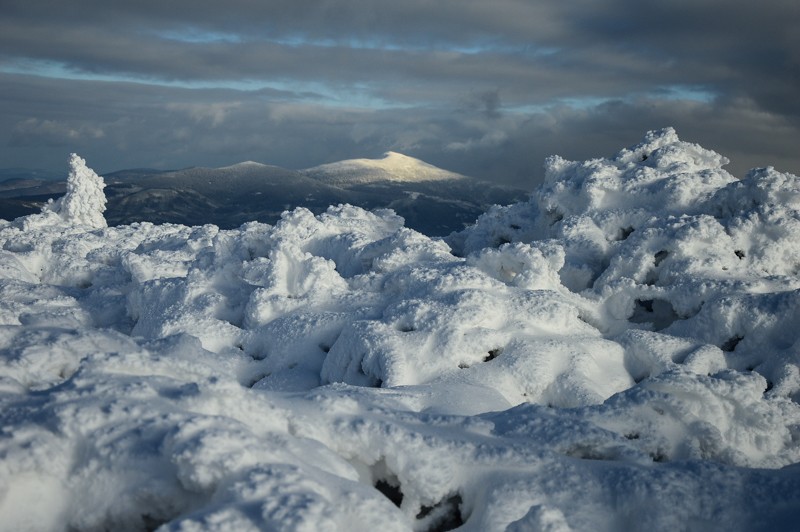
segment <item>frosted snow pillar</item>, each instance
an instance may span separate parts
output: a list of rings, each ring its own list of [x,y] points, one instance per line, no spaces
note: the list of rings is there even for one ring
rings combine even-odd
[[[52,205],[45,208],[54,211],[69,223],[89,226],[95,228],[107,227],[107,223],[103,215],[107,201],[103,190],[105,186],[104,180],[92,170],[86,166],[85,160],[73,152],[70,156],[70,171],[67,181],[66,194]]]

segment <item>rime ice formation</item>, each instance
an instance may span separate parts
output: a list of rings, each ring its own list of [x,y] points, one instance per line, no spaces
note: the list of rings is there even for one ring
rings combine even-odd
[[[92,169],[87,167],[85,160],[72,152],[69,163],[71,169],[67,179],[66,194],[56,201],[46,205],[44,209],[59,214],[61,218],[70,223],[96,228],[102,228],[107,226],[103,213],[106,207],[106,198],[103,192],[105,185],[102,178],[95,173]]]
[[[546,183],[524,203],[490,209],[475,225],[442,241],[411,231],[395,213],[339,205],[316,217],[303,208],[289,212],[274,226],[251,222],[233,230],[143,223],[99,229],[98,209],[68,210],[79,225],[48,224],[42,215],[0,223],[0,524],[10,530],[451,530],[791,530],[800,517],[800,178],[766,167],[737,180],[721,168],[727,160],[664,129],[610,158],[578,162],[548,158]]]

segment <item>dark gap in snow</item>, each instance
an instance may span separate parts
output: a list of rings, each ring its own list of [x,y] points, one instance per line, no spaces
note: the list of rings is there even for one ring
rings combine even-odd
[[[552,226],[559,222],[563,220],[563,214],[557,211],[548,211],[547,214],[551,217],[551,221],[550,225]]]
[[[72,376],[77,370],[77,368],[71,368],[66,366],[61,368],[58,374],[59,376],[62,380],[66,380]]]
[[[400,488],[400,485],[391,483],[388,480],[380,479],[375,483],[374,487],[398,507],[400,507],[404,498],[404,496]]]
[[[458,369],[467,369],[471,366],[470,365],[462,362],[463,363],[459,363],[458,367],[460,368]]]
[[[404,324],[398,324],[397,329],[400,332],[406,333],[415,331],[416,329],[412,325]]]
[[[503,245],[511,243],[511,240],[505,237],[502,236],[495,239],[493,247],[499,248]]]
[[[588,444],[577,444],[564,451],[564,454],[573,458],[585,460],[605,461],[614,459],[614,458],[604,453],[600,450]]]
[[[249,379],[248,383],[244,385],[248,388],[252,388],[260,381],[265,378],[270,376],[272,372],[267,372],[265,373],[259,373],[256,377]]]
[[[667,455],[661,451],[655,451],[657,452],[650,453],[650,456],[653,461],[657,463],[662,463],[667,461],[668,459]]]
[[[248,353],[248,354],[252,359],[256,361],[260,361],[264,360],[268,357],[268,353],[266,352],[258,352],[254,353]]]
[[[456,529],[465,523],[460,511],[460,507],[463,501],[461,495],[458,493],[450,497],[441,501],[433,506],[423,506],[416,517],[420,521],[419,526],[414,528],[428,532],[444,532]]]
[[[772,390],[774,386],[773,382],[769,380],[767,380],[767,385],[765,390],[765,394],[766,393]]]
[[[371,373],[367,373],[363,365],[358,366],[358,374],[364,378],[363,385],[366,387],[381,388],[383,384],[383,380],[379,377],[376,376]],[[368,355],[363,353],[362,358],[362,364]]]
[[[169,520],[160,519],[149,514],[145,514],[141,516],[141,517],[145,532],[153,532],[162,526],[169,522]]]
[[[488,362],[495,359],[498,356],[503,353],[503,349],[502,347],[498,347],[489,351],[486,357],[484,357],[483,362]]]
[[[321,351],[327,354],[330,350],[331,348],[332,347],[328,345],[322,343],[318,345],[318,346]]]
[[[516,224],[510,224],[510,228],[514,230],[520,230],[521,228],[522,227]]]
[[[654,331],[659,331],[668,327],[675,321],[681,318],[675,311],[674,308],[670,302],[662,299],[638,300],[635,300],[633,315],[628,319],[633,323],[652,323]]]
[[[114,523],[102,523],[96,527],[92,527],[91,530],[100,530],[105,531],[118,530],[121,528],[125,530],[132,530],[146,532],[153,532],[159,529],[177,517],[180,513],[176,512],[174,514],[164,513],[161,515],[155,515],[148,513],[138,515],[134,514],[123,517],[123,523],[116,522]],[[83,528],[79,528],[73,525],[67,523],[63,529],[69,532],[80,532],[89,529]],[[34,530],[26,528],[23,530]]]
[[[728,352],[733,352],[737,346],[743,338],[742,336],[736,335],[721,344],[720,347],[723,351]]]
[[[623,241],[627,239],[634,231],[634,229],[631,225],[627,227],[619,229],[616,238],[617,241]]]
[[[654,256],[654,263],[657,268],[667,257],[668,257],[669,253],[668,251],[664,250],[659,250]]]
[[[734,252],[737,257],[741,260],[743,260],[745,257],[745,252],[742,250],[735,250]]]
[[[624,435],[625,438],[629,440],[636,440],[640,439],[640,434],[635,432],[631,432],[633,433],[628,433]]]
[[[167,386],[162,388],[157,391],[158,396],[173,400],[189,397],[198,397],[201,393],[198,384],[193,382],[177,386]]]
[[[585,288],[591,288],[595,287],[596,282],[601,278],[610,265],[610,260],[604,259],[599,268],[593,272]]]

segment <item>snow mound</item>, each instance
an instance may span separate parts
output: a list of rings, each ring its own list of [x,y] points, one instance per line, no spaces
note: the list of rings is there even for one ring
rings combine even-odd
[[[35,217],[0,223],[0,521],[12,530],[352,530],[544,530],[791,529],[800,515],[800,178],[768,168],[756,169],[739,181],[724,170],[725,158],[663,129],[609,158],[574,163],[555,156],[546,160],[547,180],[525,203],[492,208],[465,231],[435,240],[407,228],[395,213],[338,205],[317,216],[302,208],[286,213],[275,226],[252,222],[233,230],[143,223],[94,230],[95,224],[48,224]]]
[[[465,176],[439,168],[418,159],[395,152],[389,151],[380,159],[355,159],[336,162],[307,169],[301,172],[306,175],[335,186],[348,186],[386,181],[395,182],[418,183],[467,179]]]

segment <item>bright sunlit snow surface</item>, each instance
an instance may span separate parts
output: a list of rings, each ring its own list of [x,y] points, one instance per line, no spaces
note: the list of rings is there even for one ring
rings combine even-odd
[[[372,530],[747,530],[795,528],[800,516],[800,178],[768,168],[755,170],[739,181],[722,169],[726,158],[680,139],[666,128],[612,158],[578,162],[548,158],[546,183],[526,203],[494,208],[463,232],[439,241],[407,229],[395,214],[339,205],[317,218],[302,208],[285,214],[275,227],[251,222],[236,230],[149,224],[104,228],[102,180],[73,156],[70,194],[40,214],[0,224],[0,365],[0,527],[4,530]]]

